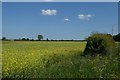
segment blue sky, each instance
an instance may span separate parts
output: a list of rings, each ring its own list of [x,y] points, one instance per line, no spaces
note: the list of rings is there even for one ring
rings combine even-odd
[[[2,3],[0,1],[0,40],[2,37],[2,13],[1,15],[2,11]]]
[[[37,35],[41,33],[44,37],[45,40],[46,38],[53,39],[83,39],[87,37],[93,32],[97,32],[110,33],[111,35],[112,27],[113,26],[114,33],[115,35],[118,31],[118,26],[117,28],[118,20],[118,7],[117,3],[109,2],[98,3],[97,1],[96,3],[90,2],[91,3],[85,2],[86,3],[80,2],[73,3],[67,2],[68,3],[63,2],[59,3],[55,2],[40,2],[34,3],[36,2],[30,3],[31,2],[19,3],[10,3],[8,2],[4,3],[3,1],[2,8],[2,19],[3,23],[2,25],[3,27],[2,31],[3,31],[2,35],[6,37],[11,39],[18,38],[26,37],[27,38],[32,38],[37,39]]]
[[[27,1],[32,2],[118,2],[120,0],[2,0],[2,2],[29,2]]]

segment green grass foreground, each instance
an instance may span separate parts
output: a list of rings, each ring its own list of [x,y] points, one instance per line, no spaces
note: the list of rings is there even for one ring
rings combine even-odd
[[[86,45],[86,42],[44,42],[20,41],[22,42],[16,41],[3,41],[2,44],[3,48],[2,46],[3,53],[2,51],[2,74],[3,78],[30,78],[28,77],[33,78],[118,78],[119,74],[118,67],[118,50],[117,48],[116,52],[110,55],[104,56],[105,57],[99,56],[94,57],[88,56],[80,56],[82,55]],[[119,45],[119,50],[120,48],[120,43]]]

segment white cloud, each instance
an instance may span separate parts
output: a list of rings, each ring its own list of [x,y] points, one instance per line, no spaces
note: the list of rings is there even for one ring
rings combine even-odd
[[[84,20],[91,20],[89,19],[93,17],[94,16],[90,14],[84,15],[86,14],[79,14],[78,17],[79,19]]]
[[[63,19],[66,21],[71,21],[67,18]]]
[[[43,10],[45,9],[41,10],[41,14],[44,15],[56,15],[57,14],[57,10],[49,10],[51,9]]]

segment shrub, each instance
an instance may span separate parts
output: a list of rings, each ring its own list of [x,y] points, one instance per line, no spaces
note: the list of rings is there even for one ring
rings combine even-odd
[[[84,55],[88,54],[94,56],[98,54],[103,55],[111,53],[113,53],[115,49],[115,42],[110,34],[95,33],[94,33],[89,37],[87,38],[87,42],[86,47],[84,51]]]
[[[118,34],[113,36],[113,39],[116,41],[120,41],[120,33]]]

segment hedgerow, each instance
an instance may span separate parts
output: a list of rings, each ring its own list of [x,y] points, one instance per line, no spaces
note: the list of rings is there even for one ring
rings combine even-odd
[[[93,33],[92,35],[87,38],[87,42],[86,47],[84,51],[84,55],[88,54],[94,56],[98,54],[102,55],[111,54],[109,53],[114,53],[115,49],[115,42],[110,34],[97,33]]]

